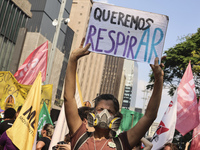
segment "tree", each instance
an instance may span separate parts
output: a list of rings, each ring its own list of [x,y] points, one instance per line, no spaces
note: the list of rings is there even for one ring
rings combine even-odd
[[[166,58],[163,62],[165,66],[163,69],[164,71],[164,84],[165,88],[169,88],[168,93],[171,96],[173,96],[174,92],[178,86],[181,80],[189,62],[190,61],[191,61],[192,69],[195,83],[195,87],[197,96],[200,96],[200,27],[197,32],[197,33],[183,37],[184,41],[182,41],[178,44],[164,52],[164,55],[168,56]],[[152,89],[153,88],[153,84],[154,78],[152,72],[149,74],[150,78],[149,83],[146,88],[148,89]]]

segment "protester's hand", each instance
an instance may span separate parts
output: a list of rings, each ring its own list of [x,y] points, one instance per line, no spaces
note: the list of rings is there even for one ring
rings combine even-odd
[[[57,148],[58,146],[57,150],[71,150],[70,144],[57,144]]]
[[[84,47],[83,47],[85,39],[86,38],[83,38],[81,43],[79,47],[79,48],[76,49],[72,51],[71,55],[70,56],[71,59],[76,60],[77,60],[81,57],[89,54],[91,52],[89,51],[88,50],[91,44],[89,43]]]
[[[154,65],[150,64],[151,67],[154,75],[155,80],[158,79],[159,79],[159,78],[164,76],[164,73],[162,67],[164,67],[164,65],[162,62],[159,66],[158,60],[159,62],[159,58],[157,56],[154,61]],[[167,57],[165,56],[164,55],[161,59],[161,61]]]

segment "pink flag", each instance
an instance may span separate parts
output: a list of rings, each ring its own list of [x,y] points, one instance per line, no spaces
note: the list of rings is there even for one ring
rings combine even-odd
[[[191,150],[199,150],[200,148],[200,123],[193,131],[193,135],[191,144],[190,149]],[[200,115],[200,101],[199,103],[199,108],[198,106],[199,113]],[[199,119],[200,121],[200,116]]]
[[[171,100],[167,109],[157,129],[152,138],[152,141],[151,141],[153,145],[152,150],[155,150],[162,149],[165,143],[172,142],[175,130],[176,119],[177,105],[177,90],[174,95],[172,100]]]
[[[188,65],[188,66],[179,85],[178,90],[178,97],[177,102],[178,100],[177,107],[177,119],[176,128],[183,136],[190,131],[196,127],[199,123],[199,117],[198,110],[197,99],[195,91],[195,87],[190,61]]]
[[[48,41],[47,41],[38,47],[30,54],[22,65],[23,66],[20,66],[18,70],[14,75],[17,80],[20,84],[30,85],[33,84],[34,81],[38,74],[40,70],[42,74],[42,82],[44,82],[46,78],[47,61],[48,55]]]

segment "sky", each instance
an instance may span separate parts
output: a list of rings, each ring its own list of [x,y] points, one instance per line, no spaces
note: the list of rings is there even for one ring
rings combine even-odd
[[[103,0],[95,0],[93,1],[103,2],[123,7],[150,12],[166,15],[169,17],[169,21],[164,45],[163,52],[174,46],[179,43],[180,43],[180,38],[185,36],[189,34],[196,33],[198,28],[200,28],[200,9],[199,11],[200,1],[198,0],[176,0],[174,1],[170,0],[168,1],[154,0]],[[138,107],[142,108],[143,106],[143,100],[144,94],[142,91],[147,84],[149,79],[149,74],[151,69],[149,65],[145,63],[142,63],[138,62],[138,85],[137,94],[136,107]],[[158,116],[155,122],[160,122],[165,111],[171,99],[171,97],[167,95],[167,90],[163,90],[163,91],[160,108],[159,107]]]

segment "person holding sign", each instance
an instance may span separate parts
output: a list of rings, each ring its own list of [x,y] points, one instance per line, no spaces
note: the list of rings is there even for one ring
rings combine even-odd
[[[65,113],[68,126],[71,137],[71,149],[78,149],[82,150],[89,149],[99,150],[116,148],[117,150],[121,146],[125,150],[131,150],[140,140],[145,134],[157,116],[157,112],[159,107],[162,93],[163,81],[164,72],[162,71],[163,64],[159,65],[158,62],[158,58],[155,59],[154,65],[150,65],[153,71],[155,79],[154,89],[145,113],[144,115],[135,126],[126,132],[119,134],[118,138],[114,138],[110,137],[110,131],[116,131],[119,125],[121,119],[119,113],[119,104],[117,99],[113,95],[109,94],[105,94],[98,96],[95,100],[95,112],[90,114],[88,120],[89,125],[93,125],[95,127],[95,131],[89,135],[87,131],[86,126],[82,121],[78,114],[78,109],[76,103],[75,97],[76,79],[76,75],[77,63],[78,59],[90,53],[88,50],[91,44],[89,43],[83,48],[84,40],[83,38],[80,46],[72,52],[69,58],[68,64],[66,72],[65,82],[64,99]],[[87,138],[84,142],[80,144],[79,138],[85,136],[86,134]]]

